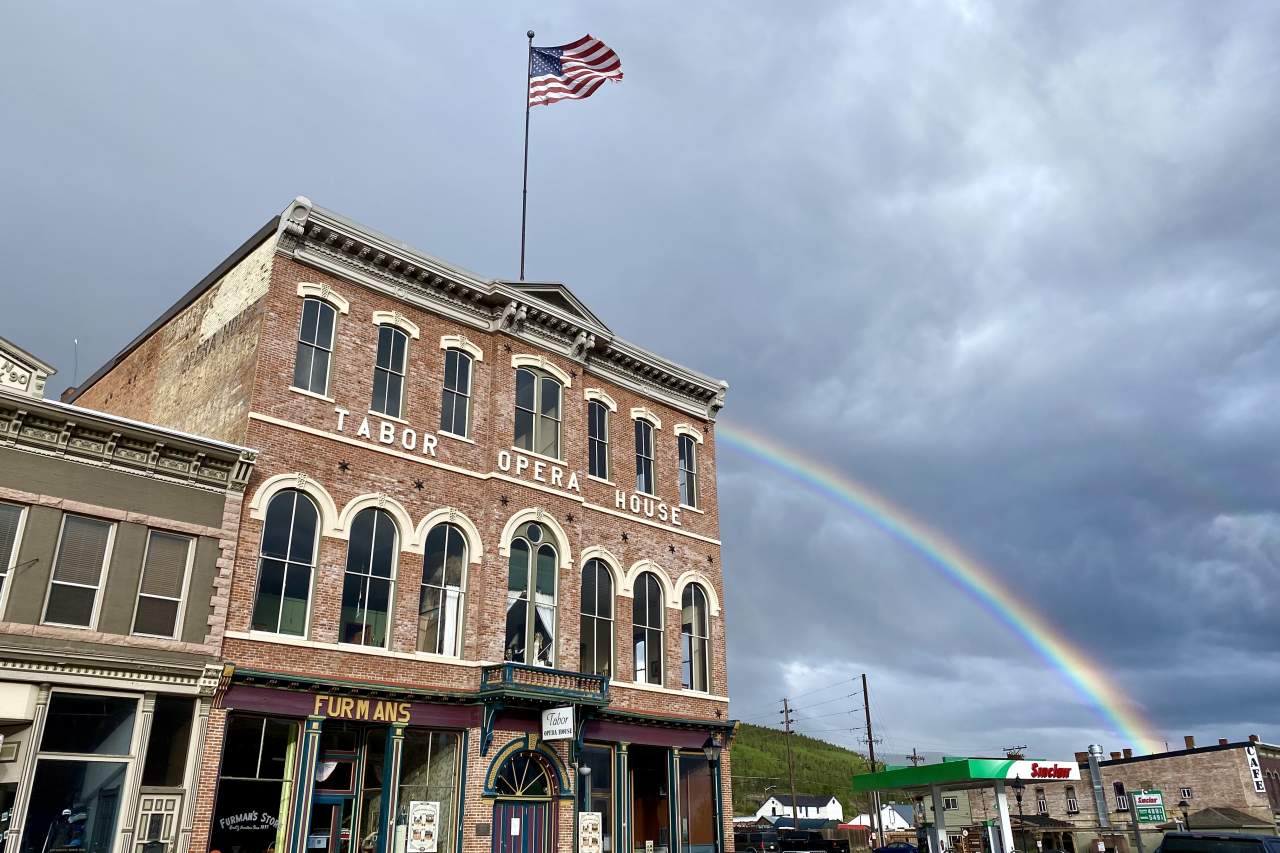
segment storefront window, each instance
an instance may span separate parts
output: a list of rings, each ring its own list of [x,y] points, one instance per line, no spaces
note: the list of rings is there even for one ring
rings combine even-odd
[[[434,850],[453,851],[455,844],[455,813],[458,779],[459,734],[451,732],[436,732],[408,729],[404,738],[399,785],[396,837],[388,849],[393,853],[404,853],[411,832],[416,845],[430,846],[434,842]],[[420,816],[412,825],[409,820],[410,813]]]
[[[285,816],[292,790],[292,771],[298,736],[297,722],[233,714],[228,719],[224,741],[223,756],[210,836],[210,849],[228,853],[264,853],[269,849],[284,850]]]
[[[655,853],[668,853],[670,841],[669,812],[669,766],[670,751],[666,748],[646,746],[632,746],[629,759],[631,773],[633,850],[644,851],[651,842]]]
[[[157,697],[147,748],[142,779],[143,786],[178,787],[183,784],[194,713],[195,701],[189,697]]]
[[[378,728],[368,730],[365,752],[363,793],[362,798],[360,838],[360,850],[364,853],[371,853],[377,849],[377,839],[383,811],[384,798],[383,794],[386,748],[389,729]]]
[[[679,811],[681,823],[681,853],[714,853],[718,850],[714,776],[711,765],[704,756],[684,754],[679,757],[680,780],[679,791]]]
[[[601,813],[602,850],[606,853],[610,853],[613,849],[613,750],[605,746],[586,745],[579,756],[580,766],[590,768],[590,774],[579,773],[579,782],[578,807],[580,811]]]
[[[51,696],[35,771],[22,847],[26,853],[108,853],[113,848],[132,748],[137,699],[128,697],[56,692]]]

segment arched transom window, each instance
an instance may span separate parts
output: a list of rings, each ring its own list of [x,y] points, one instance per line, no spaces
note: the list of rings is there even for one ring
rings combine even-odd
[[[657,578],[651,571],[640,574],[635,583],[633,603],[633,633],[635,676],[636,682],[662,685],[664,599],[662,587]]]
[[[309,496],[297,490],[284,490],[273,496],[268,506],[263,526],[257,589],[251,626],[255,630],[299,636],[306,636],[309,598],[316,555],[319,526],[319,511]]]
[[[613,637],[613,577],[605,563],[597,558],[586,561],[582,571],[580,640],[580,672],[612,677]]]
[[[555,652],[558,557],[556,547],[548,538],[548,530],[538,522],[528,522],[520,527],[510,544],[506,628],[504,660],[552,668],[555,664]]]
[[[701,586],[691,582],[685,589],[682,595],[682,684],[685,689],[708,692],[709,636],[707,596]]]
[[[494,781],[494,789],[500,796],[515,797],[547,797],[553,792],[553,786],[550,774],[546,766],[546,760],[533,751],[523,751],[515,753],[506,759],[500,768]]]
[[[463,584],[468,555],[462,530],[451,524],[439,524],[432,528],[427,538],[424,559],[419,612],[418,649],[426,652],[455,656],[460,654],[461,630],[463,618]]]
[[[393,519],[385,510],[369,507],[359,512],[352,523],[342,598],[340,641],[367,646],[385,646],[388,638],[389,612],[398,547],[398,533]]]

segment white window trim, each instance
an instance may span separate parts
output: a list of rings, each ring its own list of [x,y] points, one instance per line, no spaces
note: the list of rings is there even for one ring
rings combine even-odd
[[[439,524],[451,524],[462,530],[468,550],[468,563],[478,565],[483,562],[483,539],[478,529],[471,519],[460,510],[453,507],[442,507],[430,513],[415,526],[410,528],[413,532],[409,543],[405,547],[406,551],[424,556],[426,539],[432,528]],[[466,592],[466,583],[469,572],[464,572],[462,590]]]
[[[301,297],[308,297],[315,298],[328,303],[343,315],[349,314],[350,304],[347,299],[335,291],[328,285],[322,285],[306,282],[297,284],[297,295]]]
[[[95,517],[76,513],[64,513],[60,521],[57,543],[51,565],[51,571],[44,602],[40,624],[84,630],[96,631],[103,596],[102,592],[106,585],[113,553],[118,523]],[[55,581],[55,575],[67,518],[72,516],[80,517],[108,524],[109,528],[107,542],[92,609],[90,623],[86,625],[52,622],[47,619],[47,609],[54,583],[81,588],[91,588],[87,585]]]
[[[135,597],[135,604],[130,627],[130,635],[168,639],[181,639],[185,613],[185,603],[187,603],[194,563],[197,542],[195,537],[152,528],[148,528],[147,539],[143,555],[138,587]],[[181,597],[177,599],[178,605],[174,630],[171,635],[152,634],[134,630],[141,597],[143,597],[142,586],[144,580],[152,533],[158,533],[173,536],[181,536],[188,540],[188,550],[181,593]],[[149,598],[164,600],[174,600],[167,597],[145,594]]]
[[[320,515],[320,523],[318,532],[321,537],[339,536],[343,532],[339,522],[339,513],[334,500],[321,483],[307,475],[299,472],[273,475],[262,482],[249,503],[249,518],[265,523],[267,509],[273,497],[282,490],[294,489],[304,492],[315,501]]]
[[[686,474],[691,476],[693,483],[692,490],[695,503],[686,503],[682,498],[678,501],[681,508],[702,512],[697,509],[696,502],[700,499],[699,474],[699,455],[698,447],[701,443],[701,438],[688,432],[681,432],[680,427],[685,425],[678,425],[674,428],[677,438],[677,475]],[[691,449],[693,454],[693,470],[688,470],[683,467],[679,458],[680,438],[685,436],[691,437],[695,443]],[[677,480],[677,490],[679,490],[679,484]]]
[[[681,422],[674,425],[672,429],[674,435],[679,436],[687,436],[691,438],[698,444],[704,444],[704,437],[702,432],[690,424]]]
[[[315,392],[292,385],[287,390],[316,399],[330,403],[335,403],[335,398],[319,394]]]
[[[464,336],[458,335],[446,335],[441,337],[440,342],[440,350],[457,349],[466,353],[472,357],[476,362],[483,362],[483,351],[481,347]]]
[[[588,447],[588,477],[612,485],[612,482],[607,477],[612,474],[612,440],[610,434],[610,414],[616,414],[616,404],[604,394],[596,389],[587,389],[585,396],[588,405],[587,409],[588,421],[587,427]],[[590,473],[591,432],[590,407],[590,402],[596,402],[605,407],[606,411],[604,422],[604,439],[595,439],[602,443],[605,449],[605,469],[606,477],[599,477]],[[596,395],[592,395],[591,391],[596,391]]]
[[[403,418],[407,402],[408,382],[408,372],[410,363],[409,352],[409,337],[417,338],[416,334],[410,336],[408,330],[393,323],[377,323],[376,327],[380,329],[384,326],[394,329],[407,335],[404,350],[404,360],[400,371],[390,368],[382,368],[377,363],[377,354],[380,349],[380,343],[375,346],[375,363],[372,375],[374,380],[373,384],[376,389],[376,379],[378,371],[382,370],[392,376],[399,376],[401,381],[399,405],[399,411],[395,414],[374,410],[372,406],[377,400],[371,400],[368,414],[389,419],[407,425],[409,422]],[[378,313],[391,313],[389,312],[374,312]]]
[[[474,387],[474,363],[482,360],[482,351],[468,340],[459,336],[444,336],[441,340],[441,348],[445,353],[445,361],[442,365],[445,369],[444,382],[442,386],[441,407],[441,414],[443,418],[443,402],[445,393],[451,393],[463,397],[466,402],[466,426],[469,431],[473,424],[473,414],[472,407]],[[448,353],[451,349],[466,355],[471,359],[472,364],[468,365],[467,388],[464,393],[447,387],[447,363]],[[469,437],[441,429],[438,433],[474,443]],[[444,346],[448,340],[459,344],[454,346]],[[464,348],[461,343],[465,343],[469,346]]]
[[[673,596],[678,605],[682,600],[683,592],[685,587],[692,583],[698,583],[702,588],[708,599],[708,617],[716,617],[720,616],[720,603],[710,578],[704,573],[698,570],[687,570],[679,576],[674,585]]]
[[[612,397],[602,390],[597,388],[585,388],[583,397],[585,401],[598,401],[607,407],[610,412],[616,413],[618,409],[617,404]]]
[[[652,466],[652,485],[653,491],[646,491],[637,486],[635,490],[636,494],[654,498],[658,498],[658,484],[657,480],[658,468],[657,462],[658,448],[658,441],[655,433],[651,437],[652,452],[653,456],[648,458]],[[653,429],[661,429],[661,426],[648,416],[637,417],[635,412],[643,410],[632,409],[632,417],[634,421],[643,421]],[[633,460],[642,455],[633,435],[633,451],[632,456]],[[635,476],[639,477],[639,470]]]
[[[18,507],[19,514],[13,548],[9,558],[8,565],[4,567],[4,576],[3,583],[0,587],[0,619],[5,614],[14,573],[17,567],[25,527],[29,514],[30,506],[12,501],[4,501],[5,504]]]
[[[446,508],[430,514],[413,533],[415,540],[419,540],[424,563],[426,538],[434,527],[442,525],[451,525],[461,532],[467,551],[467,559],[463,564],[461,581],[457,589],[459,598],[458,617],[459,626],[456,643],[458,651],[454,654],[428,652],[416,649],[418,628],[415,623],[415,653],[434,659],[451,661],[461,659],[466,639],[465,622],[468,594],[467,587],[470,575],[470,565],[482,563],[480,555],[473,556],[472,544],[479,541],[478,531],[466,516],[457,511]],[[448,589],[448,586],[435,586],[424,581],[425,567],[419,574],[419,595],[423,586],[435,589]]]
[[[549,374],[560,382],[564,388],[572,388],[572,379],[568,373],[541,355],[521,354],[513,354],[511,358],[511,367],[516,368],[532,368],[539,369]]]
[[[260,631],[253,628],[253,613],[256,608],[263,560],[262,547],[266,531],[265,518],[270,501],[279,491],[294,489],[315,498],[315,494],[304,486],[319,487],[318,483],[296,475],[277,475],[264,483],[259,491],[260,495],[272,481],[284,482],[283,478],[296,478],[296,484],[286,484],[274,489],[263,504],[259,515],[255,516],[251,508],[250,517],[261,520],[254,566],[255,570],[253,597],[249,612],[249,626],[251,631],[272,636],[290,637],[309,642],[311,637],[312,619],[321,566],[320,551],[325,534],[324,529],[326,508],[322,500],[316,499],[319,515],[310,574],[304,631],[301,635],[285,634],[280,632]],[[329,499],[331,509],[333,500],[322,490],[324,497]],[[345,577],[345,561],[342,569]]]
[[[635,407],[630,410],[630,416],[632,420],[643,420],[647,421],[656,429],[662,429],[662,424],[660,418],[651,410],[646,407]]]
[[[559,555],[559,566],[561,570],[569,569],[574,565],[571,551],[570,540],[563,528],[551,513],[541,508],[532,507],[519,510],[509,517],[502,531],[499,542],[499,556],[505,560],[510,556],[510,546],[519,528],[528,521],[535,521],[552,530],[556,539],[554,544]]]
[[[637,686],[665,686],[668,667],[666,646],[668,642],[668,634],[665,609],[662,609],[659,627],[655,628],[647,625],[643,626],[645,631],[657,631],[661,637],[660,654],[659,680],[655,684],[646,679],[641,681],[633,642],[631,647],[632,659],[632,677],[630,683]],[[669,590],[666,585],[667,581],[664,573],[653,569],[655,564],[645,568],[628,578],[629,587],[632,591],[632,618],[633,631],[635,624],[635,608],[634,585],[645,572],[650,573],[656,578],[660,595],[669,595]]]
[[[379,327],[384,325],[396,328],[404,332],[412,339],[416,340],[420,339],[420,330],[418,326],[399,312],[387,311],[374,311],[371,316],[372,324]]]

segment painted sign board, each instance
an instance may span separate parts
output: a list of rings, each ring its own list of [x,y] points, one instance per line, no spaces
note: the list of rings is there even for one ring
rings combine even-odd
[[[1139,823],[1164,823],[1168,819],[1164,805],[1162,791],[1153,789],[1131,791],[1130,795],[1136,818]]]
[[[574,736],[574,708],[570,706],[556,708],[551,708],[543,711],[541,717],[541,736],[544,741],[561,740],[572,740]]]
[[[1065,781],[1077,781],[1081,780],[1079,765],[1075,761],[1016,760],[1010,762],[1005,771],[1004,779],[1020,778],[1025,781],[1040,781],[1044,780]]]
[[[1266,793],[1265,777],[1261,769],[1256,747],[1251,745],[1245,748],[1246,761],[1252,782],[1255,793]]]

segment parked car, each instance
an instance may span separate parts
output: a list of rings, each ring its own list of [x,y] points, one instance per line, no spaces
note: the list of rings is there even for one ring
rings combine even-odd
[[[779,853],[779,839],[777,830],[748,831],[741,830],[734,833],[735,849],[741,853]]]
[[[1190,832],[1166,832],[1160,845],[1155,853],[1280,853],[1280,837],[1231,833],[1203,832],[1190,831]]]
[[[873,850],[872,853],[919,853],[919,849],[917,846],[905,841],[895,841]]]
[[[795,830],[785,830],[779,833],[779,843],[781,853],[850,853],[850,846],[848,840],[838,839],[827,839],[820,833],[815,831]]]

